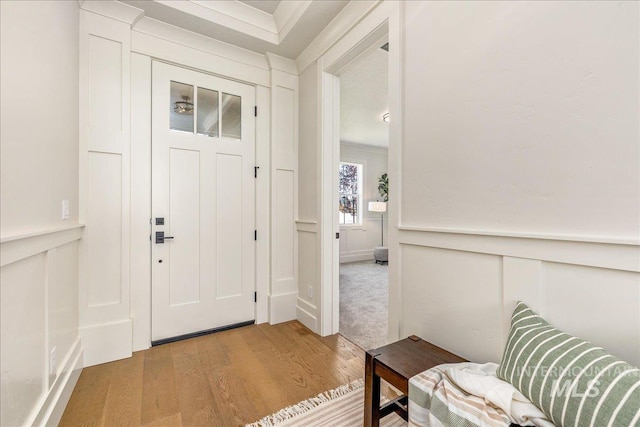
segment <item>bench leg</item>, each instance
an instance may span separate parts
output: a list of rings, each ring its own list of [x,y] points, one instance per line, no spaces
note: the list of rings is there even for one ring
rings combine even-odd
[[[366,352],[365,361],[365,390],[364,427],[378,427],[380,419],[380,377],[375,374],[375,354],[371,354],[370,352]]]

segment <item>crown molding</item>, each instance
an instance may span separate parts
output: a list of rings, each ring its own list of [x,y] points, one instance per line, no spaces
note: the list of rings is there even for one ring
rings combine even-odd
[[[140,20],[144,15],[144,11],[138,8],[113,0],[79,0],[78,3],[81,9],[126,23],[132,26]]]
[[[300,74],[310,65],[323,55],[350,30],[382,2],[381,0],[363,0],[359,1],[350,1],[343,9],[301,53],[296,60],[297,68]]]
[[[233,45],[199,34],[147,17],[142,17],[133,28],[133,31],[165,40],[218,56],[226,58],[245,64],[265,70],[270,69],[264,55]]]
[[[278,6],[272,17],[278,32],[279,42],[281,43],[311,4],[312,4],[312,0],[307,0],[303,1],[281,1]]]
[[[295,61],[269,52],[265,54],[268,65],[271,70],[276,69],[294,75],[298,75],[296,66]]]
[[[278,31],[272,16],[252,7],[240,2],[232,1],[210,1],[206,2],[195,0],[178,1],[172,0],[153,0],[160,4],[224,27],[240,32],[276,45],[279,43]]]
[[[293,1],[281,1],[273,15],[236,0],[230,1],[190,0],[177,1],[173,0],[151,0],[163,5],[218,25],[234,30],[278,46],[289,33],[311,4],[313,0]]]

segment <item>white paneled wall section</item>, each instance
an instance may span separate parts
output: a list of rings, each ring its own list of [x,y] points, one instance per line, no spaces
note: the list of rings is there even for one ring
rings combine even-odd
[[[640,364],[640,252],[636,245],[459,233],[447,233],[416,229],[400,229],[401,272],[404,278],[401,325],[401,336],[416,334],[473,361],[490,361],[499,362],[508,333],[511,314],[517,301],[524,301],[554,325],[570,333],[589,340],[633,364]]]
[[[297,240],[295,222],[297,216],[298,180],[297,174],[298,154],[298,80],[297,71],[293,62],[267,53],[271,69],[271,241],[271,287],[269,297],[269,317],[271,324],[296,319],[296,302],[298,294],[297,283]]]
[[[298,162],[299,169],[297,234],[298,244],[298,284],[297,319],[314,332],[319,333],[318,313],[320,301],[319,277],[320,255],[319,226],[318,222],[319,212],[318,160],[321,154],[317,142],[317,99],[318,90],[316,86],[317,78],[317,69],[315,61],[300,73],[299,80],[299,139]]]
[[[55,425],[60,419],[82,368],[82,347],[78,332],[78,252],[83,226],[75,226],[2,240],[0,255],[1,262],[0,275],[1,288],[0,307],[2,329],[0,362],[2,375],[2,384],[0,425]]]
[[[128,24],[107,18],[85,11],[80,11],[80,221],[86,224],[85,237],[82,241],[80,255],[80,332],[85,348],[84,361],[87,366],[127,357],[132,353],[132,328],[130,316],[130,239],[130,75],[130,28]]]
[[[256,288],[257,294],[256,321],[275,323],[293,319],[296,315],[297,279],[295,219],[297,215],[297,126],[298,78],[295,62],[272,54],[262,55],[241,49],[144,17],[141,10],[116,2],[84,2],[81,6],[80,78],[81,106],[80,186],[81,220],[87,224],[86,238],[80,253],[80,324],[85,350],[85,364],[90,365],[129,356],[131,352],[149,347],[151,334],[151,288],[149,235],[151,212],[151,60],[160,60],[254,85],[256,89],[256,165],[258,169],[256,183]]]

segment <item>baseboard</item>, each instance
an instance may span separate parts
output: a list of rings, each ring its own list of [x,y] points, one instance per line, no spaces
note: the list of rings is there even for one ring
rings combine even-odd
[[[370,250],[366,250],[347,252],[340,254],[340,263],[344,263],[362,261],[374,260],[373,249]]]
[[[79,332],[82,339],[84,354],[84,366],[86,367],[126,358],[131,357],[132,353],[132,321],[129,319],[123,321],[105,324],[95,325],[80,328]]]
[[[83,354],[82,350],[81,339],[78,338],[62,363],[62,370],[63,374],[58,377],[51,386],[48,392],[42,400],[40,405],[35,410],[36,414],[31,425],[42,426],[58,426],[68,402],[82,370],[82,358]]]
[[[297,292],[291,292],[289,293],[269,296],[269,324],[275,324],[297,319],[296,318],[296,305],[298,294]]]
[[[317,317],[313,315],[306,310],[300,306],[300,300],[298,300],[298,304],[296,308],[296,316],[298,321],[299,321],[308,328],[315,333],[319,333]],[[304,305],[309,305],[305,303]]]

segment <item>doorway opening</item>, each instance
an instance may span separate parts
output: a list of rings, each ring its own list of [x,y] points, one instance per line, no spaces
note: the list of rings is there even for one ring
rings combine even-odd
[[[387,342],[389,277],[388,272],[388,252],[384,241],[387,233],[388,174],[389,118],[388,78],[389,74],[388,39],[386,34],[336,73],[339,80],[339,108],[340,112],[338,186],[339,257],[335,267],[339,272],[339,333],[365,350],[382,346]]]

